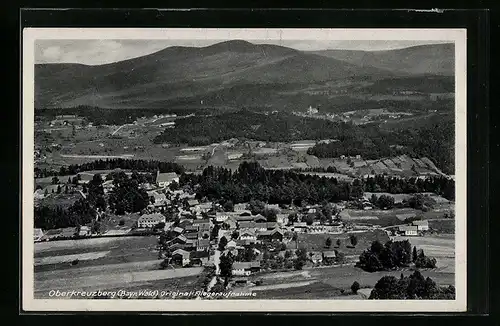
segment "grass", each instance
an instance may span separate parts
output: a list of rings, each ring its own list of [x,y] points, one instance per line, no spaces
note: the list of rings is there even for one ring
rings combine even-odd
[[[445,219],[441,219],[439,220],[429,220],[429,227],[434,230],[435,230],[440,233],[453,234],[455,233],[455,223],[454,219],[449,219],[443,220]]]
[[[377,240],[383,243],[389,240],[389,237],[385,231],[381,230],[376,230],[360,233],[354,233],[358,240],[357,246],[352,247],[349,239],[350,235],[349,233],[335,235],[335,234],[330,235],[326,234],[298,234],[299,248],[305,248],[308,252],[311,251],[337,250],[347,255],[359,254],[369,247],[373,241]],[[332,241],[332,246],[328,249],[324,248],[327,237],[330,237]],[[341,239],[341,244],[338,248],[336,244],[337,239]]]

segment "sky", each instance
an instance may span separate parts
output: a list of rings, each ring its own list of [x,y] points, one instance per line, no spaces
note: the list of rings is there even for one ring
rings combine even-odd
[[[115,62],[150,54],[171,46],[179,46],[202,47],[221,42],[221,40],[120,40],[60,40],[43,39],[35,41],[35,63],[78,63],[90,65],[97,65]],[[247,40],[256,44],[272,44],[284,46],[304,51],[311,51],[333,49],[340,49],[374,51],[396,49],[425,44],[447,43],[451,41],[417,41],[407,40],[403,41],[357,40],[320,41],[300,40]]]

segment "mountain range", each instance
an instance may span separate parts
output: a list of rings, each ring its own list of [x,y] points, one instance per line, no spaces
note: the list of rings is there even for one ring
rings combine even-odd
[[[367,93],[367,87],[385,80],[387,85],[397,85],[399,80],[407,80],[421,88],[429,77],[440,82],[428,84],[453,83],[454,69],[454,44],[425,45],[396,50],[370,52],[345,50],[301,51],[277,45],[255,44],[245,41],[234,40],[219,43],[206,47],[172,47],[144,56],[114,63],[94,66],[68,63],[35,65],[35,108],[75,107],[81,104],[109,108],[128,108],[202,106],[232,107],[243,106],[262,106],[280,108],[335,102],[338,97],[345,101],[346,94]],[[429,86],[425,91],[438,93],[443,91]],[[342,96],[337,94],[339,90],[345,90]]]

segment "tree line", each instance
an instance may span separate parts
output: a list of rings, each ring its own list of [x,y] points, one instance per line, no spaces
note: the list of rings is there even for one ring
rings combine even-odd
[[[95,170],[110,170],[115,169],[134,170],[155,173],[158,171],[161,173],[174,172],[181,175],[184,171],[184,167],[176,163],[153,160],[133,159],[126,159],[116,158],[118,159],[95,160],[95,161],[79,164],[74,164],[67,166],[61,166],[59,170],[52,170],[42,169],[35,167],[35,177],[39,178],[41,177],[73,175],[81,172]]]

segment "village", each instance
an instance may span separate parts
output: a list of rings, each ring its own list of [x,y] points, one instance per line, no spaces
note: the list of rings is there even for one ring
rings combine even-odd
[[[155,236],[157,240],[156,249],[159,269],[166,270],[201,268],[209,273],[211,280],[206,286],[207,290],[219,287],[224,275],[230,275],[230,283],[223,286],[253,287],[261,283],[261,276],[271,272],[333,266],[353,266],[358,259],[359,253],[374,240],[383,242],[401,237],[422,238],[437,231],[429,227],[429,221],[405,209],[380,210],[371,193],[365,193],[360,200],[301,206],[265,203],[253,201],[247,203],[225,204],[197,198],[196,193],[179,188],[180,175],[173,172],[163,173],[157,172],[153,182],[143,182],[138,186],[146,192],[150,200],[146,208],[138,214],[127,214],[111,219],[102,211],[98,210],[92,222],[82,226],[45,230],[34,228],[34,242],[51,242],[57,240],[83,241],[93,238],[122,238]],[[81,172],[69,179],[70,183],[57,183],[35,191],[35,202],[63,194],[71,193],[84,199],[88,196],[84,190],[97,175],[103,180],[102,185],[105,196],[113,192],[114,182],[107,176],[120,171],[131,177],[132,172],[116,170],[110,171]],[[68,255],[66,262],[74,266],[84,264],[86,258],[80,255]],[[398,219],[385,220],[380,214],[380,219],[370,215],[374,212],[385,214],[395,210]],[[228,266],[222,262],[230,256],[230,273],[221,266]],[[403,200],[401,195],[395,195],[397,201]],[[452,213],[445,217],[452,222]],[[99,257],[89,258],[98,262]],[[326,213],[327,217],[318,218]]]

